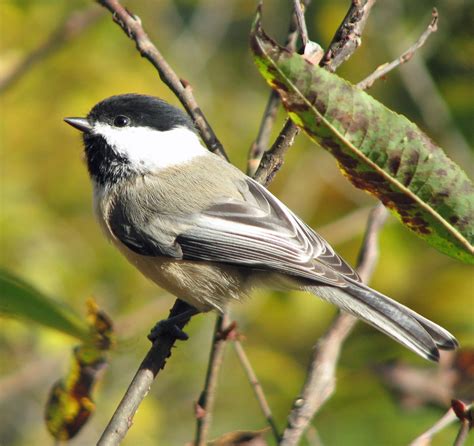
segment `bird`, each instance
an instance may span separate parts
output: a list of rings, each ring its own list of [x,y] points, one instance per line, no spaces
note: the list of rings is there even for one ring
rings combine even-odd
[[[424,358],[439,361],[439,350],[454,350],[458,345],[457,340],[445,329],[403,305],[364,284],[355,270],[316,232],[306,224],[268,190],[227,161],[205,148],[191,119],[184,111],[156,97],[133,93],[111,96],[96,104],[85,117],[64,118],[65,122],[82,132],[85,158],[93,189],[94,211],[100,226],[108,239],[143,275],[191,306],[193,312],[222,311],[232,301],[243,301],[257,287],[308,291],[369,324]]]

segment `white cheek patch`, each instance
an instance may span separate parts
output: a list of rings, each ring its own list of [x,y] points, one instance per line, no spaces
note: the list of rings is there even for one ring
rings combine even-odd
[[[185,163],[197,156],[207,155],[208,151],[201,144],[197,135],[189,129],[181,126],[167,131],[160,131],[147,127],[116,127],[106,124],[96,123],[93,129],[94,134],[101,135],[114,150],[128,159],[130,163],[138,168],[143,168],[147,169],[171,167]]]

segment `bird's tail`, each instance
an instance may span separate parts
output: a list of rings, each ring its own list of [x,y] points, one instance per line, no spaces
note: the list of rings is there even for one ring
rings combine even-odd
[[[439,361],[439,349],[452,350],[458,346],[458,342],[451,333],[434,323],[401,304],[368,287],[350,282],[346,288],[339,288],[327,286],[317,286],[309,288],[313,293],[334,304],[368,323],[426,359],[434,361]]]

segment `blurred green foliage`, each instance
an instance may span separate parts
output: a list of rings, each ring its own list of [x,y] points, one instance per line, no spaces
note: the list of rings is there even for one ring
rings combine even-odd
[[[156,320],[163,318],[174,300],[139,275],[103,238],[91,212],[91,190],[82,157],[80,136],[61,121],[64,116],[83,116],[96,102],[113,94],[132,92],[152,94],[176,104],[176,100],[105,12],[96,24],[37,64],[0,95],[1,195],[1,264],[48,294],[69,296],[69,304],[80,312],[86,296],[93,295],[117,324],[117,337],[132,339],[116,348],[104,383],[96,396],[97,412],[73,445],[93,445],[114,410],[147,349],[146,333]],[[422,102],[409,95],[409,88],[420,88],[418,75],[400,76],[402,68],[371,88],[370,93],[390,107],[415,121],[465,169],[473,165],[469,146],[474,142],[472,72],[474,62],[471,37],[474,7],[460,0],[417,1],[380,0],[365,31],[362,48],[337,72],[354,83],[410,45],[428,22],[433,2],[440,12],[439,30],[417,55],[436,87],[422,92]],[[164,0],[159,2],[128,0],[127,7],[140,16],[151,37],[179,75],[189,81],[200,104],[235,164],[244,170],[247,151],[256,133],[269,91],[253,64],[248,48],[248,34],[256,6],[254,0]],[[442,415],[444,409],[428,407],[409,412],[402,409],[373,373],[373,365],[396,358],[421,364],[413,354],[361,323],[345,345],[338,372],[338,391],[313,422],[325,445],[405,445]],[[246,338],[245,346],[281,427],[301,386],[311,349],[335,313],[335,309],[304,293],[282,294],[260,291],[248,302],[232,309]],[[473,269],[438,253],[391,219],[381,235],[381,257],[371,284],[451,330],[465,346],[474,345]],[[0,407],[2,412],[1,445],[51,444],[42,419],[47,390],[67,367],[70,338],[17,321],[1,320]],[[270,189],[332,243],[345,258],[354,263],[362,236],[364,217],[358,212],[343,228],[330,224],[355,210],[371,206],[374,200],[351,186],[341,175],[330,155],[300,136]],[[180,343],[140,409],[124,445],[182,445],[194,436],[193,406],[202,387],[214,319],[211,314],[196,317],[189,326],[190,341]],[[87,0],[3,0],[0,4],[0,76],[40,45],[72,11],[91,6]],[[234,430],[263,428],[265,423],[238,362],[229,347],[221,375],[211,436]],[[326,47],[346,11],[349,1],[317,0],[308,8],[307,21],[312,39]],[[264,24],[271,35],[283,41],[288,24],[290,1],[266,0]],[[433,97],[445,101],[449,118],[431,114]],[[437,436],[434,445],[449,444],[457,433],[454,426]],[[281,111],[275,130],[275,135],[284,118]]]

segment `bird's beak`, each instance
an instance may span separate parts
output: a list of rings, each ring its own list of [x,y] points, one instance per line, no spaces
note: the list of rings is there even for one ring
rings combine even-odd
[[[73,127],[81,131],[81,132],[88,133],[92,130],[92,126],[86,118],[80,118],[72,117],[70,118],[64,118],[64,121]]]

